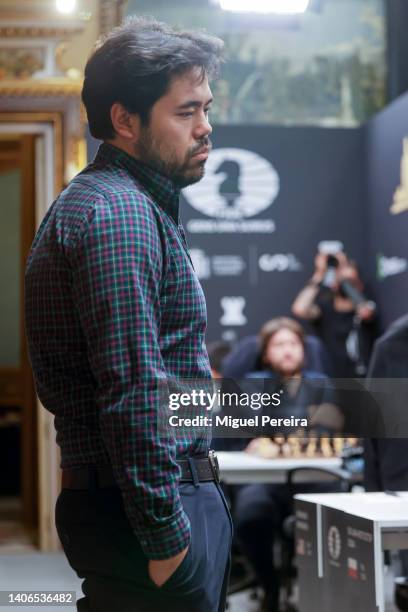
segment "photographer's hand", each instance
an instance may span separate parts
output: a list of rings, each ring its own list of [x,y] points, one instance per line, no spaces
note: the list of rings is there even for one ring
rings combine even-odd
[[[343,251],[338,251],[334,256],[337,260],[339,265],[338,268],[340,270],[344,267],[351,265],[346,255]]]
[[[372,303],[374,302],[367,301],[358,305],[356,311],[359,317],[362,321],[369,321],[374,318],[375,314],[375,309],[376,311],[375,304]]]

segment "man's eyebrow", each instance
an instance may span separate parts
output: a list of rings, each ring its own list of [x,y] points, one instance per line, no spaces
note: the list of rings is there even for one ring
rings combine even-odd
[[[189,108],[193,107],[194,108],[199,108],[202,106],[202,102],[198,100],[190,100],[178,106],[177,109],[180,110]],[[212,103],[214,98],[210,98],[204,105],[204,107],[206,107]]]

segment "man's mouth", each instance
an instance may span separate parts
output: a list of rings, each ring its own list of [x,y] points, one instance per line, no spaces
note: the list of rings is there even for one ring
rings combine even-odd
[[[207,158],[211,150],[211,147],[207,146],[208,147],[202,147],[191,156],[194,158],[204,159]]]

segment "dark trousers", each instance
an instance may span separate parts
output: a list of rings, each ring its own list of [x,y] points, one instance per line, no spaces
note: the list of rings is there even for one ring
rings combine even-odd
[[[234,508],[234,523],[238,544],[247,557],[254,569],[260,584],[268,595],[271,604],[278,605],[280,584],[280,572],[275,568],[273,546],[277,538],[282,535],[282,526],[285,518],[293,512],[292,502],[288,487],[283,484],[254,484],[241,487],[236,494]],[[293,493],[334,492],[339,490],[338,484],[331,482],[321,482],[317,483],[304,483],[293,486]]]
[[[157,587],[148,575],[148,561],[127,519],[119,489],[111,488],[80,491],[64,489],[61,493],[56,504],[56,526],[65,553],[70,564],[80,578],[84,579],[82,586],[85,597],[78,606],[78,610],[89,610],[93,612],[216,612],[224,612],[229,573],[232,524],[227,504],[219,486],[212,482],[205,482],[196,487],[189,483],[181,483],[180,494],[184,509],[191,522],[191,540],[188,552],[178,568],[161,587]]]

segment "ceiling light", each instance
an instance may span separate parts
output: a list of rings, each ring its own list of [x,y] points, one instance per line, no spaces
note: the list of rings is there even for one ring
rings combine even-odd
[[[272,13],[279,14],[297,14],[304,13],[309,6],[310,0],[219,0],[220,7],[225,11],[241,12]]]
[[[66,14],[72,13],[75,10],[76,6],[76,0],[56,0],[56,7],[59,12]]]

